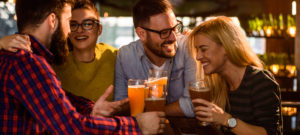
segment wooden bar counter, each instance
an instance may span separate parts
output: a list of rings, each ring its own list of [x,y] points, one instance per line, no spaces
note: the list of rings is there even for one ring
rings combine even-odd
[[[222,135],[222,132],[218,129],[215,127],[211,125],[205,126],[199,126],[196,119],[192,118],[182,117],[167,117],[168,121],[169,119],[169,124],[166,125],[165,131],[163,135]]]

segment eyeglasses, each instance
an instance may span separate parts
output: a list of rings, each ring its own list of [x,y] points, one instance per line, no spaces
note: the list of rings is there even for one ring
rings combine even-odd
[[[75,21],[71,21],[70,24],[70,28],[71,32],[76,32],[78,29],[80,25],[82,29],[85,30],[89,30],[93,29],[96,25],[99,25],[99,21],[98,20],[90,19],[86,19],[88,20],[84,20],[81,24],[79,24]]]
[[[169,37],[171,34],[173,30],[176,34],[182,33],[183,29],[183,25],[181,21],[177,20],[177,23],[174,27],[166,29],[159,31],[143,27],[140,28],[142,28],[148,31],[149,31],[159,34],[161,39],[165,39]]]

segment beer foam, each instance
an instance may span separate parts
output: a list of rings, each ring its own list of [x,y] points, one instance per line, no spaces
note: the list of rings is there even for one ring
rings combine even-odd
[[[128,88],[145,88],[145,86],[143,85],[129,85]]]
[[[168,80],[168,77],[163,77],[159,78],[149,78],[147,83],[149,84],[154,83],[161,81]]]
[[[195,88],[190,88],[189,90],[193,91],[206,92],[210,91],[210,88],[197,88],[199,89]]]
[[[152,98],[145,98],[145,101],[160,100],[166,100],[166,98],[158,98],[154,97]]]

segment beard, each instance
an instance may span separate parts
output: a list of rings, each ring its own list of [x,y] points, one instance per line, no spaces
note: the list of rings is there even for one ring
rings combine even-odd
[[[172,58],[174,57],[176,53],[175,42],[177,41],[170,41],[172,40],[165,41],[159,45],[159,48],[155,48],[155,45],[156,47],[158,43],[151,42],[156,40],[153,40],[151,36],[147,33],[147,37],[149,37],[145,42],[145,46],[154,54],[157,56],[164,58]],[[168,54],[168,53],[164,51],[162,47],[167,44],[171,44],[174,47],[175,51],[175,53],[172,54]]]
[[[62,64],[66,61],[69,50],[68,49],[67,41],[67,37],[64,33],[60,24],[59,24],[57,29],[52,36],[50,46],[50,51],[54,56],[54,58],[53,63],[57,65],[61,65]]]

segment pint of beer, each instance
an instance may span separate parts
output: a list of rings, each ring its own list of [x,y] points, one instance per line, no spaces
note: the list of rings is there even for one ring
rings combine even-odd
[[[145,110],[146,112],[155,111],[164,111],[164,109],[166,102],[166,91],[163,86],[162,84],[158,84],[150,83],[151,84],[147,84],[147,88],[145,90]]]
[[[128,84],[128,95],[130,107],[131,116],[136,116],[138,114],[143,112],[144,110],[145,102],[144,104],[145,86],[145,80],[139,80],[129,79]]]
[[[209,101],[211,101],[211,92],[207,82],[204,80],[198,80],[200,81],[193,82],[189,82],[188,87],[191,99],[191,100],[199,98]],[[209,125],[207,124],[209,123],[204,122],[200,122],[199,124],[203,126]],[[194,107],[202,105],[203,104],[193,103],[193,105]]]
[[[164,70],[160,70],[150,69],[148,73],[148,83],[150,83],[161,84],[165,86],[167,85],[168,75],[168,71]]]
[[[146,112],[153,111],[164,111],[164,109],[166,102],[166,98],[167,92],[166,87],[167,89],[168,72],[165,70],[160,70],[150,69],[148,75],[147,87],[145,91],[145,110]]]

